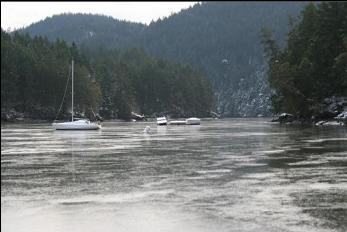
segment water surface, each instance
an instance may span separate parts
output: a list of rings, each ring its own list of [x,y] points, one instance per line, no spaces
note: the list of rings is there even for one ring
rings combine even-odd
[[[54,131],[49,124],[6,124],[1,126],[1,231],[34,231],[40,232],[87,231],[115,231],[119,232],[154,231],[166,232],[227,231],[347,231],[347,127],[309,127],[287,126],[269,123],[267,119],[229,119],[225,120],[203,120],[201,126],[168,126],[158,127],[152,122],[123,123],[119,122],[104,122],[102,131]],[[151,134],[142,134],[146,125],[151,126]]]

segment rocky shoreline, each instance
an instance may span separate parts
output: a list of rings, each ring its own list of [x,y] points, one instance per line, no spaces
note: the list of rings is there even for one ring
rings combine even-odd
[[[2,110],[1,113],[1,122],[15,123],[19,123],[21,122],[25,123],[30,122],[47,122],[52,120],[47,119],[43,119],[33,118],[28,115],[24,113],[18,112],[14,110],[10,110],[6,111]]]
[[[297,117],[293,115],[285,113],[283,113],[279,116],[272,120],[270,121],[273,122],[277,122],[281,124],[305,125],[324,126],[347,126],[347,111],[340,113],[337,117],[323,119],[307,118],[303,118]]]
[[[13,109],[4,110],[3,108],[1,111],[1,122],[15,123],[19,123],[24,122],[22,123],[41,122],[51,122],[55,120],[56,116],[53,109],[49,109],[43,108],[45,109],[37,110],[34,112],[19,112]],[[90,118],[90,116],[86,116],[85,114],[81,113],[76,113],[75,116],[76,118],[81,117],[85,117]],[[65,119],[71,117],[71,116],[66,114],[62,114],[57,120],[62,120],[64,117]],[[97,117],[101,117],[99,115],[95,115],[93,120],[101,120]]]
[[[312,106],[311,109],[314,113],[312,117],[306,118],[287,113],[283,113],[277,116],[272,122],[276,122],[282,124],[308,125],[323,126],[347,126],[347,97],[331,97],[323,100],[321,104]],[[40,108],[30,113],[26,113],[18,112],[13,109],[1,110],[1,122],[52,122],[56,117],[54,108]],[[168,116],[172,118],[184,118],[191,117],[184,112],[169,112],[155,113],[151,115],[141,115],[132,111],[130,118],[124,120],[133,121],[145,121],[149,118],[154,118],[160,116]],[[108,118],[103,118],[98,114],[86,115],[85,113],[77,112],[75,114],[76,117],[88,118],[94,121],[95,120],[101,121],[106,120],[112,120],[119,119],[114,117]],[[205,114],[204,117],[219,118],[222,116],[217,113],[212,111]],[[61,115],[61,118],[69,118],[69,115]]]
[[[12,123],[19,123],[24,122],[22,123],[39,122],[51,122],[55,120],[55,115],[47,111],[47,110],[34,113],[25,113],[19,112],[13,109],[7,110],[1,109],[1,122]],[[99,114],[87,115],[85,113],[77,112],[75,114],[75,118],[88,118],[93,121],[115,120],[134,121],[146,121],[151,118],[155,118],[162,115],[168,116],[172,118],[183,118],[188,117],[187,115],[174,113],[169,112],[155,113],[149,116],[141,115],[132,111],[129,119],[121,119],[114,117],[108,117],[102,118]],[[216,118],[220,118],[220,115],[217,113],[212,111],[207,113],[206,112],[206,117]],[[65,114],[58,118],[58,120],[66,119],[72,116]]]
[[[320,126],[347,126],[347,97],[330,97],[332,98],[327,98],[322,101],[322,103],[317,106],[312,107],[316,113],[310,118],[305,118],[291,114],[287,113],[283,113],[276,117],[272,122],[277,122],[283,124],[311,125]]]

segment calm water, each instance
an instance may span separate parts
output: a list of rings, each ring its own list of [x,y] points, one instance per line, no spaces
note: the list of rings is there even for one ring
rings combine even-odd
[[[132,232],[145,231],[155,232],[236,231],[347,231],[347,129],[332,127],[324,128],[285,126],[270,123],[263,119],[231,119],[225,120],[202,121],[201,126],[176,126],[158,127],[152,122],[136,123],[104,122],[102,131],[53,131],[49,124],[9,124],[1,126],[1,231],[63,232],[102,231]],[[147,124],[151,126],[152,134],[148,135],[141,133]]]

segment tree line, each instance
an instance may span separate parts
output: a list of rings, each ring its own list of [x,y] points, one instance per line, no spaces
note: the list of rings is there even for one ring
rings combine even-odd
[[[277,112],[287,112],[303,118],[309,118],[319,114],[321,104],[326,98],[335,97],[347,97],[347,2],[323,2],[318,4],[312,3],[308,4],[303,10],[299,19],[292,18],[291,23],[291,29],[288,35],[287,46],[281,50],[273,38],[270,28],[264,28],[262,31],[262,40],[269,65],[269,81],[270,85],[275,91],[272,97],[273,108]]]
[[[100,48],[97,52],[79,49],[75,44],[69,45],[64,40],[49,41],[46,37],[36,36],[32,38],[27,34],[21,34],[17,33],[9,34],[2,30],[1,35],[1,112],[12,110],[25,113],[29,117],[46,119],[63,118],[70,114],[71,108],[71,85],[68,85],[66,96],[62,106],[61,114],[57,115],[64,93],[67,82],[71,75],[71,59],[75,60],[74,83],[75,112],[89,116],[97,112],[105,118],[115,118],[130,119],[132,111],[149,116],[167,113],[176,116],[206,116],[214,108],[214,99],[211,85],[201,70],[194,69],[187,65],[173,63],[150,56],[138,49],[121,49],[107,50]]]

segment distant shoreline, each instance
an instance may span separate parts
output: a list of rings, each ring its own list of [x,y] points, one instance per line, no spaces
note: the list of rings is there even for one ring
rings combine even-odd
[[[281,125],[288,125],[309,126],[347,126],[346,120],[339,120],[334,118],[324,119],[319,119],[321,120],[316,119],[298,118],[296,117],[292,118],[277,116],[269,116],[265,117],[223,117],[219,118],[207,117],[200,119],[208,121],[212,120],[235,119],[267,119],[268,122]],[[54,120],[44,119],[36,119],[21,117],[23,118],[16,118],[9,120],[0,119],[2,124],[41,124],[39,123],[46,124],[53,123]],[[146,120],[132,120],[116,119],[112,119],[102,120],[101,123],[118,122],[122,122],[126,123],[133,122],[156,122],[156,118],[146,118]],[[179,118],[171,118],[174,119],[184,119],[184,117]],[[63,122],[65,120],[55,120],[59,122]]]
[[[53,123],[54,120],[42,119],[22,118],[18,119],[14,119],[10,121],[1,119],[1,123],[10,124],[22,124],[26,123],[30,124],[41,123]],[[266,119],[270,122],[275,117],[267,117],[225,117],[221,118],[205,117],[200,118],[200,119],[208,121],[218,120],[229,119],[262,119],[260,118]],[[146,120],[136,120],[136,121],[120,119],[110,119],[100,121],[103,123],[114,122],[123,122],[127,123],[132,122],[156,122],[156,118],[146,118]],[[184,117],[180,117],[178,118],[170,118],[173,119],[185,119]],[[58,121],[62,122],[65,120],[55,120]]]
[[[272,120],[270,122],[277,123],[284,125],[302,125],[323,126],[347,126],[347,120],[342,118],[340,119],[335,117],[321,118],[313,118],[315,119],[306,118],[296,117],[290,114],[286,114],[284,113]]]

